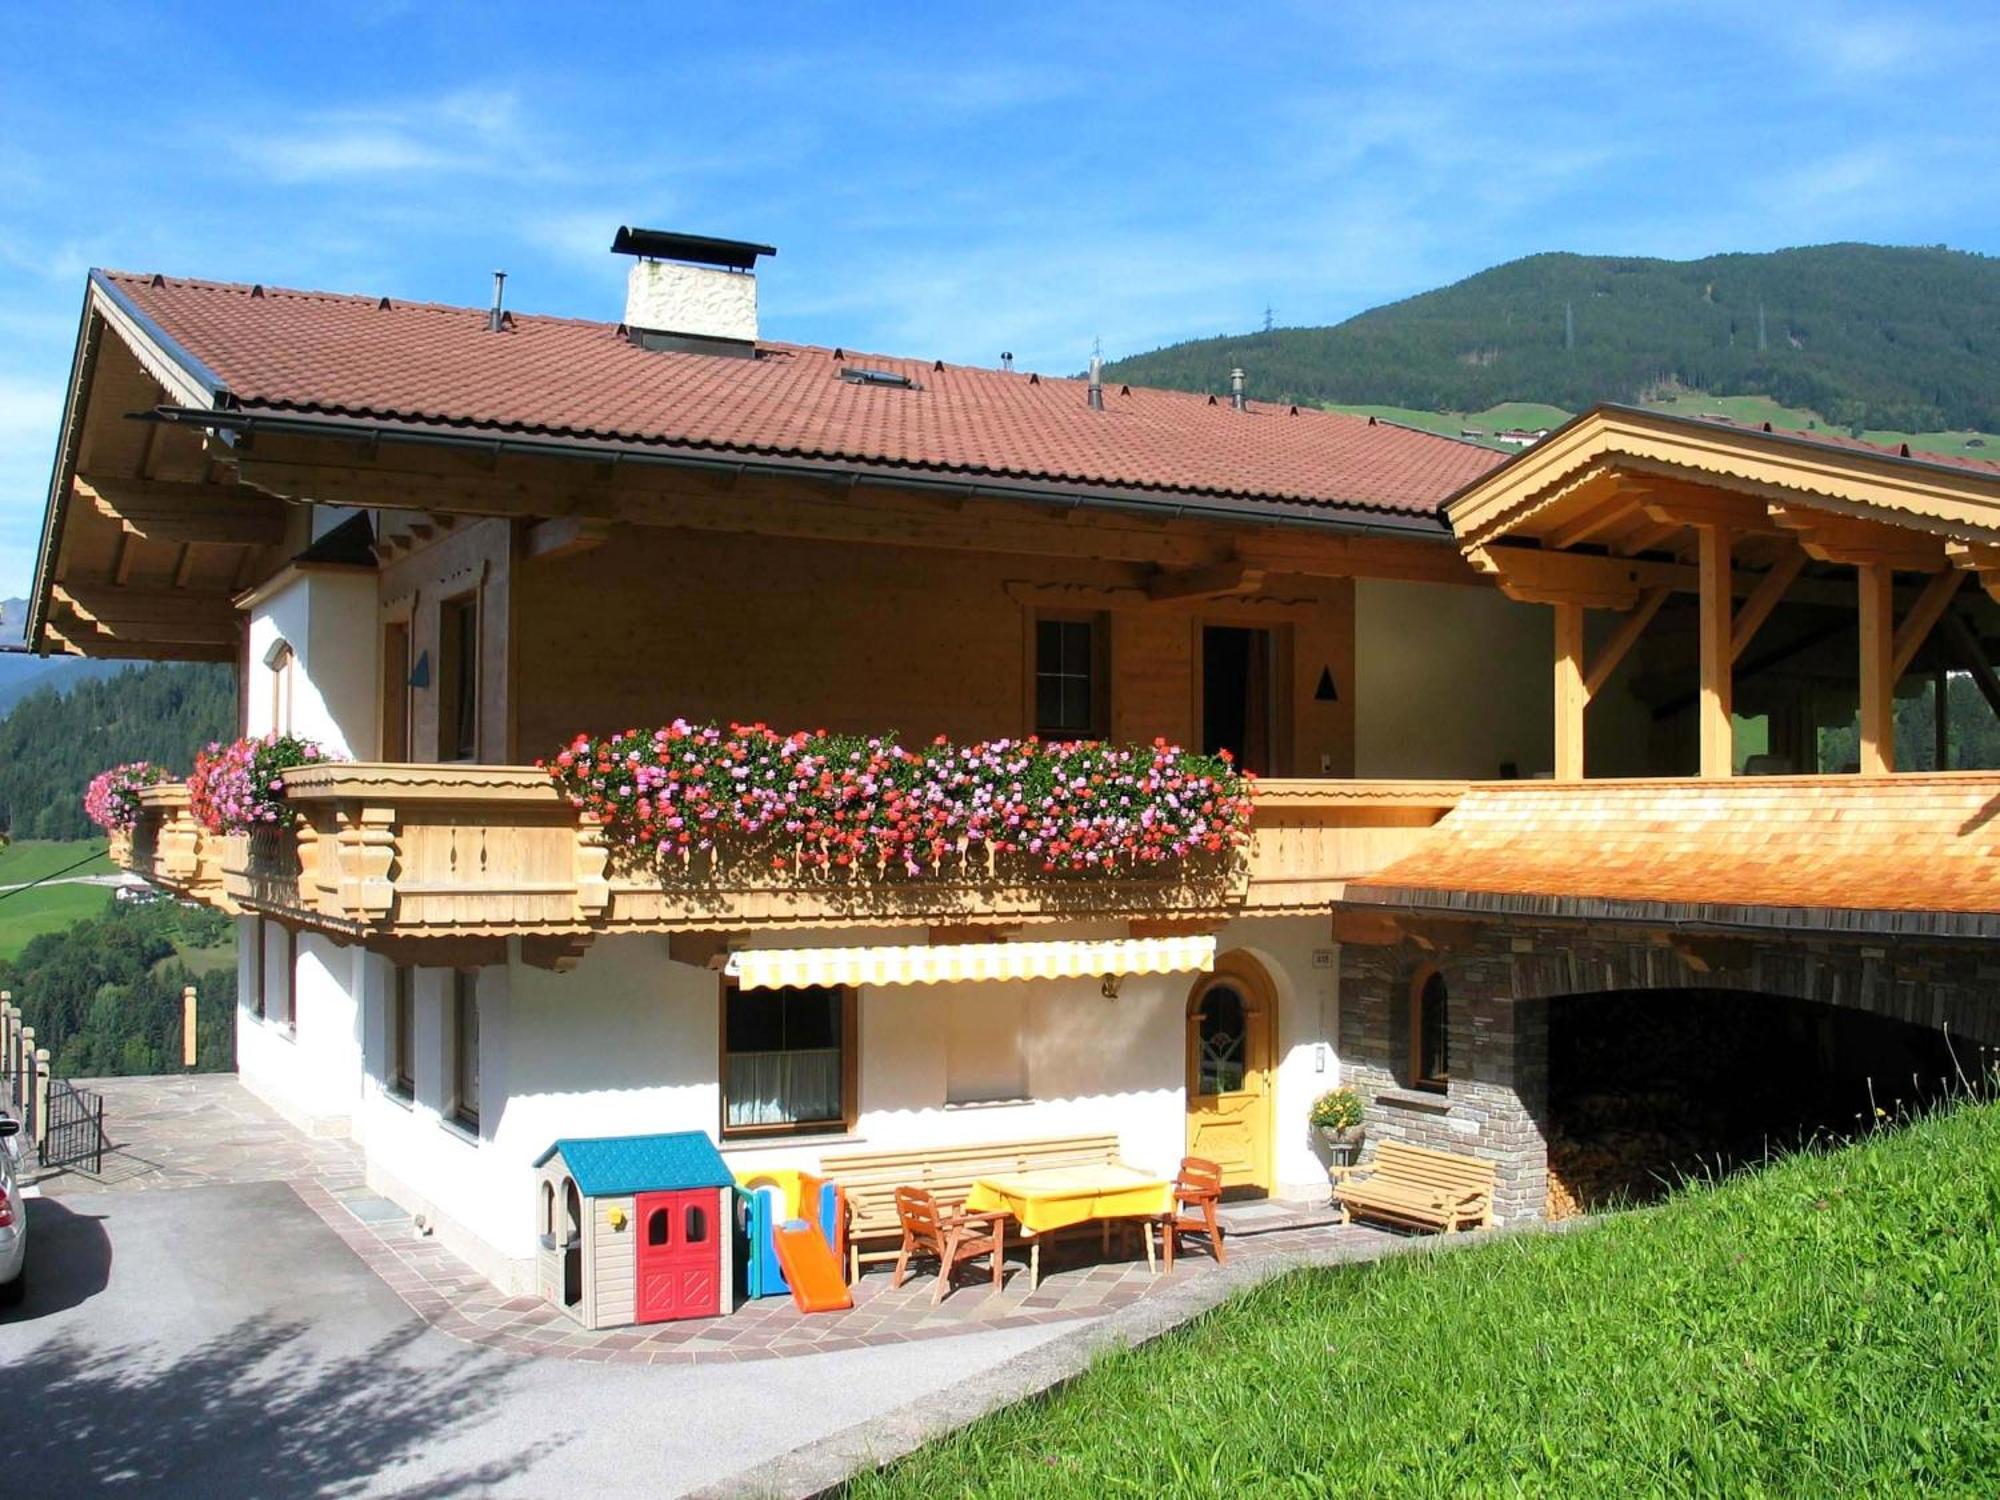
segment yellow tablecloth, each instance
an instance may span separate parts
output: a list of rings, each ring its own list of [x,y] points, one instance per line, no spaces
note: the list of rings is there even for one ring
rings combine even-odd
[[[1172,1209],[1172,1182],[1118,1163],[1089,1166],[1059,1167],[979,1178],[974,1184],[964,1206],[971,1212],[1008,1212],[1031,1233],[1040,1234],[1092,1221],[1164,1215]]]

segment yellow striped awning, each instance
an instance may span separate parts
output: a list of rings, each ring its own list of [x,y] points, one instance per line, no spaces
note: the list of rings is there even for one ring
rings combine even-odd
[[[1143,939],[977,943],[966,944],[742,950],[729,954],[724,971],[746,989],[1078,978],[1210,971],[1214,966],[1217,942],[1213,936],[1175,936]]]

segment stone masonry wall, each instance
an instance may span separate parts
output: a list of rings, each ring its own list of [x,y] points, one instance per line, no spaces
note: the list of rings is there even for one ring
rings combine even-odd
[[[1496,1217],[1507,1223],[1542,1217],[1547,1186],[1548,1002],[1555,997],[1609,991],[1715,988],[1813,1000],[1947,1031],[1973,1048],[2000,1043],[2000,950],[1922,944],[1872,944],[1825,939],[1677,938],[1632,929],[1512,922],[1426,924],[1426,946],[1342,944],[1339,1041],[1344,1077],[1365,1101],[1368,1160],[1377,1142],[1387,1138],[1491,1159],[1497,1164]],[[1442,1094],[1414,1088],[1410,1076],[1410,1000],[1418,980],[1434,968],[1448,987],[1449,1086]]]

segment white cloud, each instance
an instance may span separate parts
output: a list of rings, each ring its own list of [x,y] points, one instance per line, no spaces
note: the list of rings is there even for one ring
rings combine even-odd
[[[506,91],[466,90],[394,107],[350,107],[309,114],[293,130],[244,131],[235,149],[250,162],[288,185],[357,179],[429,177],[447,173],[488,175],[521,170],[533,155],[529,133],[522,127],[517,97]]]

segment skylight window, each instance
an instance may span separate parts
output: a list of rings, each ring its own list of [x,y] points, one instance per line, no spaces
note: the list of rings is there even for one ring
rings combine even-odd
[[[911,376],[889,371],[856,367],[843,367],[839,373],[839,378],[844,382],[863,385],[915,390],[920,390],[921,386]]]

